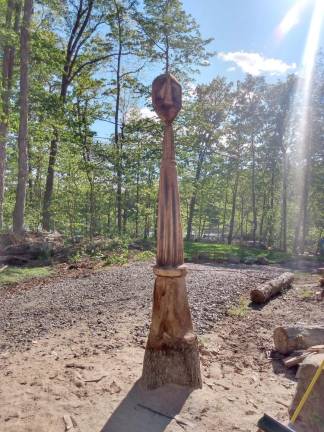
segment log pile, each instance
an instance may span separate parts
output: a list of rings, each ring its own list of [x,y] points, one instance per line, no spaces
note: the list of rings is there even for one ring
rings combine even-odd
[[[301,364],[305,359],[314,354],[324,354],[324,327],[318,326],[306,326],[301,324],[291,327],[279,327],[275,329],[273,336],[275,348],[279,353],[286,355],[286,356],[283,360],[283,364],[288,368]]]
[[[254,289],[250,293],[251,301],[255,303],[260,304],[267,302],[270,298],[278,294],[284,289],[290,287],[293,281],[294,277],[293,273],[286,272],[278,277],[260,285]]]
[[[290,354],[295,351],[306,350],[311,347],[318,345],[324,345],[324,326],[307,326],[300,324],[302,325],[298,325],[289,327],[279,327],[275,329],[273,336],[274,341],[275,349],[282,354]]]
[[[48,233],[50,232],[26,232],[21,235],[16,235],[12,232],[0,235],[0,265],[14,265],[18,266],[31,264],[36,261],[42,261],[51,257],[63,249],[64,244],[62,235],[56,232]]]

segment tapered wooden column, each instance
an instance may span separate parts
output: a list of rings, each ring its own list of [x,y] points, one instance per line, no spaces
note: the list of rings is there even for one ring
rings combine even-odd
[[[152,99],[154,108],[165,125],[163,144],[163,154],[160,171],[160,177],[158,211],[157,258],[157,265],[153,268],[156,277],[154,290],[152,320],[143,364],[142,383],[146,388],[153,389],[165,384],[170,383],[197,388],[201,387],[201,378],[197,338],[193,331],[191,316],[187,296],[185,278],[187,271],[184,265],[183,250],[183,240],[181,224],[179,195],[172,123],[181,108],[181,87],[177,80],[170,74],[163,74],[154,80],[152,88]]]

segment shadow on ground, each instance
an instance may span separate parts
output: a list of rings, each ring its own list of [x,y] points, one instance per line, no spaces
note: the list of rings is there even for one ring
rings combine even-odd
[[[139,379],[133,386],[129,392],[112,414],[102,429],[101,432],[135,432],[161,432],[165,430],[168,425],[177,415],[181,410],[186,400],[189,396],[192,390],[187,388],[174,385],[167,385],[152,391],[147,391],[143,389]],[[181,422],[185,419],[177,419]]]

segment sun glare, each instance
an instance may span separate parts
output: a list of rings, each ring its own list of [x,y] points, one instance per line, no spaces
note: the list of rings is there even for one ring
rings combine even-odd
[[[303,196],[303,189],[305,185],[306,173],[305,171],[307,155],[307,147],[309,144],[309,122],[311,114],[311,108],[310,106],[316,56],[319,49],[321,32],[324,15],[324,0],[316,0],[313,6],[313,10],[302,59],[301,67],[299,73],[297,85],[291,115],[291,123],[295,122],[298,126],[295,134],[297,153],[297,163],[295,177],[296,183],[295,183],[297,195],[297,208],[301,209]],[[288,136],[288,139],[293,138]]]
[[[310,0],[298,0],[288,11],[276,29],[276,37],[280,40],[289,33],[291,29],[295,27],[300,21],[301,15],[305,8],[310,2]]]

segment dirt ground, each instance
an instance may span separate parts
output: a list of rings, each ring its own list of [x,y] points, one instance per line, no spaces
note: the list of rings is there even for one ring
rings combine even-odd
[[[150,314],[153,285],[152,263],[136,263],[128,266],[97,271],[76,271],[51,279],[0,289],[0,432],[63,432],[67,430],[78,432],[123,432],[234,431],[257,432],[256,422],[265,411],[285,423],[288,419],[287,410],[296,386],[295,370],[287,370],[282,366],[281,359],[272,349],[272,333],[274,328],[283,323],[321,323],[323,316],[324,304],[316,301],[314,294],[318,277],[310,273],[297,274],[294,287],[261,308],[246,307],[244,301],[238,312],[233,314],[232,306],[248,296],[250,289],[280,273],[284,269],[265,266],[231,266],[189,265],[188,290],[195,326],[199,335],[203,388],[192,392],[176,386],[169,386],[150,392],[143,391],[139,383]]]

